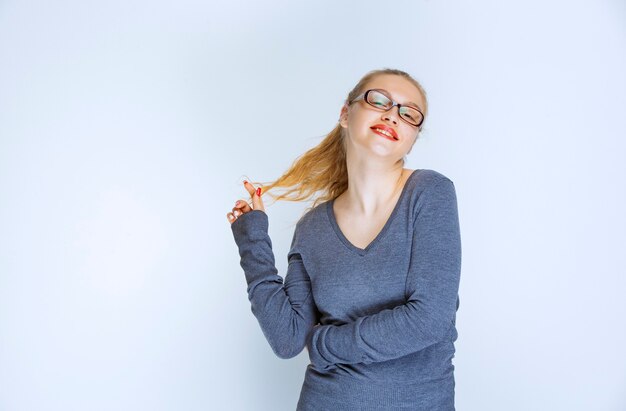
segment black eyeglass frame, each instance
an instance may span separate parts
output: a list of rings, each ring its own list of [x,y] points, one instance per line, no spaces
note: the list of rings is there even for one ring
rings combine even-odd
[[[400,118],[405,122],[416,127],[420,128],[424,121],[424,114],[417,107],[410,105],[405,105],[395,102],[384,90],[378,89],[370,89],[356,97],[347,104],[350,105],[355,102],[362,99],[368,104],[374,108],[380,111],[388,111],[392,109],[396,106],[398,106],[398,113]],[[375,91],[382,94],[392,102],[392,106],[387,109],[384,109],[378,106],[373,105],[368,101],[367,97],[371,91]],[[417,124],[412,123],[400,114],[401,107],[409,107],[416,110],[420,113],[421,117],[421,121]]]

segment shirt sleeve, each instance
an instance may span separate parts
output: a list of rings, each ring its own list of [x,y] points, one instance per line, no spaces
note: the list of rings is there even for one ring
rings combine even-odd
[[[407,283],[408,300],[405,304],[370,315],[360,317],[353,321],[342,325],[318,325],[312,331],[307,341],[310,359],[314,367],[323,370],[334,368],[336,364],[368,363],[385,361],[401,357],[420,350],[454,335],[455,314],[457,309],[461,266],[461,240],[455,188],[451,179],[444,177],[423,192],[420,197],[425,200],[417,208]]]
[[[251,304],[251,310],[257,319],[264,334],[272,349],[277,356],[285,359],[294,357],[300,353],[306,345],[307,336],[318,321],[318,312],[312,296],[310,280],[305,268],[297,243],[298,225],[296,227],[288,257],[288,267],[284,282],[282,277],[277,274],[271,240],[268,234],[268,215],[263,210],[253,210],[242,215],[230,225],[239,250],[240,264],[246,276],[248,297]]]

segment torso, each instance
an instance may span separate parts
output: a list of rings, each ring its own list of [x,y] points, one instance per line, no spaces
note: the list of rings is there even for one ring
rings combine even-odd
[[[344,203],[345,198],[341,195],[336,198],[333,204],[333,210],[337,224],[348,241],[358,248],[364,249],[374,240],[384,227],[400,197],[403,188],[408,178],[414,170],[407,169],[403,169],[403,173],[401,183],[393,197],[388,203],[388,206],[381,210],[371,217],[363,217],[350,212]]]

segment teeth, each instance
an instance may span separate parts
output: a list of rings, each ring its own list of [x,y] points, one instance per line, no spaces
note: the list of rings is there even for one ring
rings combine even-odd
[[[390,133],[385,130],[383,130],[376,128],[375,130],[380,132],[385,135],[395,139]]]

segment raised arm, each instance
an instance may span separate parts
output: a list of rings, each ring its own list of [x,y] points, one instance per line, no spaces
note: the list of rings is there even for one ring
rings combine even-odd
[[[307,336],[317,321],[317,309],[313,301],[309,277],[304,267],[302,259],[295,246],[297,237],[298,227],[296,228],[288,257],[288,267],[283,286],[283,278],[277,274],[271,240],[268,234],[268,215],[263,210],[252,210],[238,218],[231,226],[235,241],[239,249],[241,267],[243,268],[248,286],[247,290],[252,312],[257,319],[265,336],[276,355],[283,359],[295,357],[305,348]]]
[[[455,188],[451,179],[444,178],[425,190],[422,194],[424,200],[419,208],[415,223],[411,256],[407,281],[407,289],[410,294],[407,303],[372,315],[363,316],[348,324],[316,326],[310,335],[307,344],[312,365],[321,370],[334,368],[334,364],[372,363],[395,359],[423,349],[440,341],[455,338],[452,328],[456,312],[461,266],[461,240]]]

